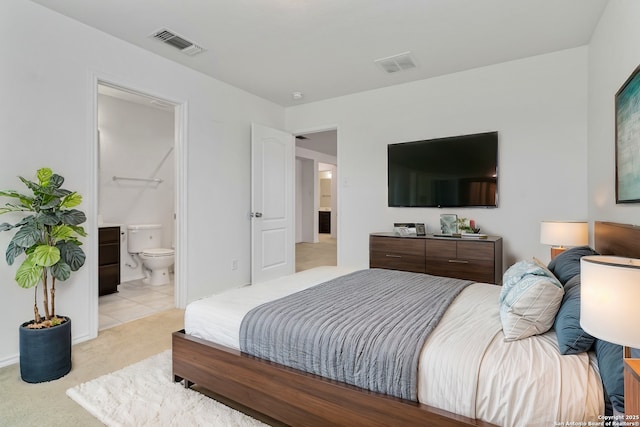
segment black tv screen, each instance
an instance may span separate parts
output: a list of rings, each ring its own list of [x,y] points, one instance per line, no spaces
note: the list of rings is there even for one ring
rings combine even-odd
[[[475,134],[393,144],[388,144],[388,207],[497,207],[498,132]]]

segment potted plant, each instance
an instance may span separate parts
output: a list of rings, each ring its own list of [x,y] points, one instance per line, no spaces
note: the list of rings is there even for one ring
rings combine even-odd
[[[477,234],[480,232],[480,228],[475,226],[477,225],[473,219],[462,218],[459,218],[457,219],[458,231],[461,233],[473,233]]]
[[[71,320],[67,317],[59,315],[55,312],[56,282],[67,280],[73,271],[77,271],[85,263],[85,254],[78,239],[87,235],[81,225],[87,219],[83,212],[74,208],[81,203],[82,197],[77,193],[61,188],[65,179],[48,168],[42,168],[37,171],[37,182],[18,177],[32,194],[25,194],[12,190],[0,191],[0,196],[12,199],[0,208],[0,214],[13,213],[21,218],[14,224],[0,223],[0,231],[17,230],[6,248],[6,261],[11,266],[17,258],[25,257],[16,272],[15,279],[21,288],[34,288],[34,319],[20,325],[20,367],[22,380],[33,383],[54,380],[67,374],[71,368]],[[44,312],[39,309],[38,286],[42,287],[42,305]]]

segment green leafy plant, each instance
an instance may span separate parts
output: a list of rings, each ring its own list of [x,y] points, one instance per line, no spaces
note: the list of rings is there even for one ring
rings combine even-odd
[[[459,232],[463,233],[479,233],[480,229],[479,227],[476,227],[475,221],[472,219],[462,218],[458,218],[457,220],[458,230]]]
[[[15,280],[21,288],[34,288],[34,322],[29,326],[35,328],[50,327],[62,323],[63,319],[56,316],[55,309],[55,292],[56,280],[66,281],[73,272],[83,266],[86,257],[78,237],[87,236],[84,228],[79,225],[86,221],[86,216],[81,210],[73,209],[82,202],[82,197],[77,193],[61,188],[64,181],[63,177],[54,173],[48,168],[42,168],[37,171],[37,182],[30,181],[22,177],[18,177],[32,194],[23,194],[12,190],[0,191],[0,196],[13,199],[0,208],[0,214],[15,213],[24,213],[23,217],[15,224],[4,223],[0,224],[0,231],[7,231],[17,229],[6,250],[6,262],[11,266],[18,257],[26,257],[16,271]],[[44,317],[40,313],[38,306],[38,285],[42,285],[43,295]]]

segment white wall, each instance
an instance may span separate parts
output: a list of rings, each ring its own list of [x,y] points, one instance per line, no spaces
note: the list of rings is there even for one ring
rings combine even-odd
[[[295,161],[295,180],[296,184],[295,191],[295,243],[299,243],[302,242],[303,229],[303,205],[301,202],[303,194],[303,190],[301,185],[303,177],[304,159],[296,158]]]
[[[368,266],[368,236],[371,232],[391,230],[393,222],[425,222],[431,232],[438,230],[440,213],[453,213],[474,219],[485,233],[500,235],[504,238],[505,267],[519,259],[535,256],[549,260],[549,248],[539,243],[539,221],[547,219],[587,219],[586,165],[587,67],[588,48],[583,47],[406,84],[394,86],[286,109],[286,126],[291,132],[337,123],[338,133],[339,189],[338,193],[340,214],[338,247],[339,265]],[[499,131],[499,208],[492,209],[387,208],[386,175],[386,146],[390,143],[488,131]]]
[[[85,198],[81,207],[89,217],[86,227],[90,235],[84,240],[87,257],[87,265],[66,283],[59,285],[57,294],[58,312],[73,318],[73,336],[75,342],[93,337],[97,331],[97,169],[94,124],[96,77],[160,97],[186,104],[186,178],[185,211],[178,221],[184,223],[183,250],[187,255],[181,276],[186,288],[186,300],[192,300],[228,287],[248,283],[250,276],[250,232],[248,214],[250,207],[250,122],[255,122],[278,128],[285,126],[283,108],[86,26],[31,2],[20,0],[5,0],[0,3],[0,55],[3,65],[0,69],[0,91],[3,101],[0,107],[0,139],[3,153],[0,171],[0,188],[19,188],[18,175],[32,176],[37,168],[47,166],[66,177],[65,187],[79,191]],[[0,265],[0,309],[4,319],[0,327],[0,366],[17,361],[18,347],[18,325],[31,317],[32,291],[26,291],[13,284],[16,266],[9,267],[3,261]],[[0,248],[5,248],[11,233],[0,233]],[[239,269],[232,270],[232,259],[239,259]]]
[[[338,225],[337,227],[338,221],[339,211],[337,201],[337,187],[338,189],[337,183],[339,179],[338,170],[337,165],[334,164],[331,170],[332,177],[331,184],[331,191],[332,195],[331,206],[332,211],[331,218],[331,238],[336,239],[338,238]]]
[[[638,22],[640,15],[640,2],[632,0],[611,0],[608,5],[591,40],[589,52],[589,69],[588,154],[589,216],[590,221],[602,220],[634,224],[640,224],[640,204],[615,204],[615,110],[614,106],[615,94],[640,63],[640,26]]]
[[[296,243],[305,242],[315,243],[318,240],[313,237],[315,236],[314,229],[317,225],[317,220],[314,214],[315,205],[314,194],[314,180],[317,175],[315,162],[311,159],[297,157],[296,160],[296,198],[295,202],[296,206]]]
[[[105,95],[98,95],[98,127],[100,131],[99,199],[98,208],[105,223],[120,224],[123,235],[121,255],[121,281],[125,282],[145,277],[139,262],[134,262],[127,250],[127,224],[148,224],[157,223],[163,226],[162,241],[158,242],[157,247],[169,248],[173,245],[175,200],[174,110],[164,110]],[[113,176],[124,177],[161,179],[162,183],[128,180],[114,180]]]

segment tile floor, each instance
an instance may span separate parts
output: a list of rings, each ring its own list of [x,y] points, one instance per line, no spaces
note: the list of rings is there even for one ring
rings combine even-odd
[[[157,312],[170,309],[175,307],[174,298],[174,288],[173,279],[168,285],[154,286],[143,284],[141,280],[132,281],[121,283],[118,287],[119,292],[99,297],[99,330],[103,330],[124,323],[144,317]]]

